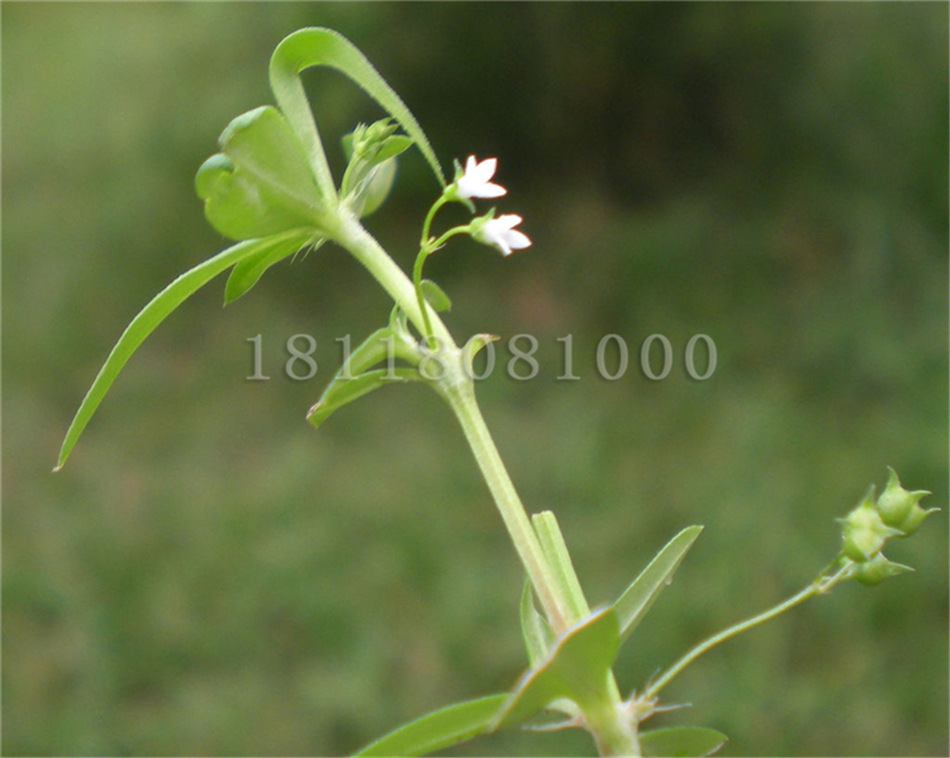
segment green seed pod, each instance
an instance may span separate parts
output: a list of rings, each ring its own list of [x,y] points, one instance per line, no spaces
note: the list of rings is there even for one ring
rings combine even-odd
[[[877,501],[876,507],[884,523],[901,531],[905,537],[915,532],[926,516],[940,508],[923,509],[918,503],[924,497],[932,493],[925,491],[917,491],[909,492],[902,487],[897,475],[893,469],[888,466],[888,484]]]
[[[871,485],[860,503],[842,519],[838,519],[842,526],[842,549],[846,556],[857,563],[862,563],[868,561],[878,554],[889,537],[900,535],[902,532],[884,523],[874,504],[875,487]]]
[[[856,565],[855,569],[854,578],[859,582],[866,585],[875,585],[893,576],[915,570],[911,567],[889,561],[883,554],[879,553],[870,560]]]

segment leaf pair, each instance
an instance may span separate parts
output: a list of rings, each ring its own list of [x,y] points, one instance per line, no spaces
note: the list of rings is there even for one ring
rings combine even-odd
[[[556,639],[547,623],[536,610],[528,584],[522,597],[521,608],[522,625],[531,666],[512,691],[460,703],[438,710],[399,728],[362,749],[356,756],[418,756],[448,747],[495,730],[523,724],[542,710],[554,708],[569,717],[561,726],[579,726],[578,718],[586,708],[596,707],[606,689],[605,685],[619,649],[668,583],[702,528],[693,526],[679,532],[655,557],[612,607],[595,610]],[[725,743],[727,737],[716,730],[687,726],[641,732],[638,737],[644,756],[697,756],[711,755]]]
[[[409,329],[405,313],[396,307],[392,312],[387,326],[374,332],[348,356],[315,405],[308,411],[307,419],[314,427],[318,427],[337,409],[389,383],[398,382],[430,381],[419,369],[423,354],[418,343]],[[430,280],[422,280],[423,295],[436,311],[450,310],[451,301],[441,288]],[[387,365],[385,369],[372,369],[378,364],[385,361]],[[407,365],[395,366],[395,359],[403,360]]]

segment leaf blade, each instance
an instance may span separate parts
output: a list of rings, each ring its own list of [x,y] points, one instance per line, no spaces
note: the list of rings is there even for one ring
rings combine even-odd
[[[452,306],[451,299],[437,283],[430,279],[422,279],[420,284],[424,298],[435,311],[440,313],[450,311]]]
[[[261,106],[233,118],[219,137],[221,152],[214,154],[199,167],[195,177],[195,192],[203,200],[206,219],[220,233],[234,240],[256,239],[305,226],[319,226],[327,206],[314,177],[308,170],[303,147],[284,116],[273,106]]]
[[[552,703],[563,698],[578,704],[582,709],[604,696],[608,673],[619,649],[619,629],[614,608],[603,608],[595,611],[560,637],[546,659],[537,666],[527,671],[511,693],[504,707],[498,712],[496,727],[512,726],[522,723]]]
[[[264,249],[244,258],[235,265],[225,285],[225,305],[230,304],[248,292],[262,277],[266,270],[301,249],[294,245],[292,239],[268,249]],[[324,237],[310,243],[309,252],[313,252],[325,242]]]
[[[375,756],[418,756],[466,741],[490,730],[496,713],[506,700],[508,694],[502,693],[459,703],[434,711],[395,730],[375,741],[354,754],[354,758],[369,758]]]
[[[720,749],[729,740],[726,735],[716,730],[704,727],[684,726],[653,730],[640,733],[639,740],[643,755],[647,758],[700,758],[711,755]]]
[[[249,240],[237,243],[179,276],[149,302],[133,319],[122,333],[90,387],[66,432],[54,471],[61,470],[84,429],[123,367],[150,333],[186,299],[218,274],[239,261],[270,245],[292,238],[299,239],[301,245],[308,239],[313,231],[296,229],[280,235],[264,239]]]
[[[614,604],[620,625],[620,634],[621,644],[627,639],[666,585],[672,580],[672,575],[702,530],[703,526],[691,526],[682,530],[667,543]]]
[[[530,667],[535,668],[544,660],[554,642],[554,635],[546,619],[538,611],[533,600],[533,591],[529,580],[525,580],[520,606],[520,618],[523,637],[528,655]]]
[[[307,421],[317,429],[336,410],[385,385],[401,382],[425,381],[416,368],[397,367],[395,368],[369,371],[348,379],[335,380],[320,399],[307,413]]]

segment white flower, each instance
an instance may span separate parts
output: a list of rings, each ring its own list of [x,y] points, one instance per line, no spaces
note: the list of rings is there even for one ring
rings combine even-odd
[[[497,158],[491,158],[478,162],[475,156],[471,155],[467,159],[464,172],[455,179],[455,193],[458,198],[465,200],[472,198],[496,198],[506,194],[507,190],[503,187],[490,181],[497,169]]]
[[[496,218],[488,218],[472,232],[472,236],[476,241],[498,248],[506,257],[514,251],[529,247],[532,243],[526,234],[513,228],[522,222],[522,217],[516,214],[504,214]]]

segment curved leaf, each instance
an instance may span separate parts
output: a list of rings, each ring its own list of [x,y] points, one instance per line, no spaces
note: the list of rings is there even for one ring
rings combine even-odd
[[[556,700],[565,698],[577,703],[583,708],[601,699],[607,690],[608,674],[619,648],[619,632],[616,615],[612,607],[594,612],[580,623],[569,629],[558,641],[546,660],[527,672],[511,694],[503,709],[498,713],[495,727],[516,725],[522,723]]]
[[[181,275],[158,294],[140,311],[126,328],[113,348],[83,400],[66,433],[54,471],[62,468],[85,427],[123,367],[135,351],[152,331],[186,299],[215,276],[244,258],[275,246],[293,241],[298,246],[304,245],[313,231],[297,229],[270,238],[244,241],[232,246]]]
[[[258,238],[305,226],[319,227],[324,201],[307,164],[303,147],[281,113],[271,106],[263,106],[235,117],[223,131],[219,140],[222,152],[211,156],[199,169],[195,178],[195,190],[204,203],[205,216],[214,228],[225,236],[239,240]]]
[[[355,754],[354,758],[377,756],[419,756],[466,741],[490,730],[496,713],[508,696],[503,693],[460,703],[437,710],[399,728],[370,744]]]
[[[425,381],[417,369],[413,368],[400,367],[389,369],[381,369],[364,373],[352,378],[334,382],[315,405],[309,410],[306,418],[315,428],[320,426],[335,410],[385,385],[397,382]]]
[[[452,304],[450,298],[438,284],[432,280],[428,279],[423,279],[420,283],[423,295],[428,303],[437,312],[445,312],[451,310]]]
[[[314,119],[299,76],[304,69],[314,66],[327,66],[342,72],[363,89],[399,122],[406,134],[416,143],[441,185],[446,185],[443,172],[424,132],[406,105],[366,58],[359,49],[337,32],[326,28],[310,27],[293,32],[280,42],[272,55],[269,72],[271,87],[277,102],[304,148],[315,174],[318,184],[325,195],[335,196],[335,189]]]
[[[383,360],[399,358],[415,366],[419,364],[419,355],[415,353],[410,341],[405,338],[406,330],[401,329],[394,311],[390,325],[377,330],[368,337],[351,353],[325,389],[317,403],[308,411],[307,419],[314,427],[318,427],[337,409],[388,383],[395,381],[426,381],[416,368],[389,366],[385,369],[366,371]]]

